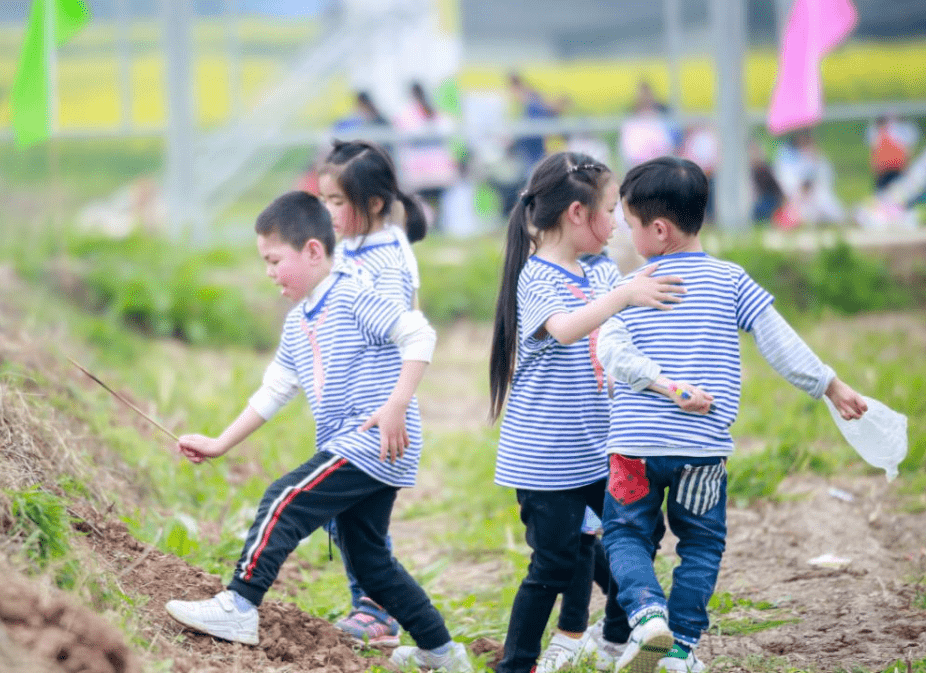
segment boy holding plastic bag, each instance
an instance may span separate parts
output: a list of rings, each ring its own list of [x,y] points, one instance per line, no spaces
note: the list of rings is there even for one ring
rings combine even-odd
[[[707,605],[715,587],[726,539],[726,461],[734,446],[729,430],[739,411],[741,385],[739,331],[751,333],[764,357],[781,376],[816,399],[826,395],[844,420],[859,419],[869,409],[865,399],[842,380],[814,354],[772,306],[773,298],[739,267],[704,253],[699,238],[708,192],[707,178],[696,163],[664,156],[629,170],[620,189],[621,203],[637,252],[659,267],[655,275],[672,274],[685,279],[686,299],[669,313],[629,307],[607,321],[598,334],[598,356],[606,372],[617,381],[611,409],[608,445],[610,472],[604,508],[604,544],[618,588],[618,599],[633,629],[627,644],[596,641],[595,653],[615,670],[639,673],[662,669],[689,673],[704,670],[694,651],[708,623]],[[679,540],[671,593],[666,597],[654,572],[655,534],[665,505],[670,527]],[[677,383],[663,391],[647,389],[663,377]]]

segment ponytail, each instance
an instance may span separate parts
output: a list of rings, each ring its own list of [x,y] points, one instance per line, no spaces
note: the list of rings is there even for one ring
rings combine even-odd
[[[527,210],[529,201],[523,196],[516,204],[510,216],[506,240],[505,255],[495,315],[490,361],[490,394],[491,398],[490,419],[495,422],[501,413],[513,375],[517,349],[517,287],[520,274],[528,258],[534,241],[528,230]]]
[[[410,243],[414,243],[425,238],[427,231],[427,222],[421,205],[419,201],[401,191],[397,190],[396,197],[402,205],[405,212],[405,228],[407,237]]]
[[[589,207],[596,205],[601,197],[603,187],[611,175],[607,166],[584,154],[563,152],[548,156],[536,166],[527,186],[512,211],[509,219],[504,262],[495,314],[490,362],[490,420],[495,421],[500,416],[515,370],[518,343],[517,294],[520,274],[543,232],[555,230],[560,226],[560,218],[573,201],[577,201]]]
[[[353,209],[360,215],[364,225],[363,235],[368,234],[373,225],[373,217],[370,211],[370,203],[376,197],[384,204],[380,215],[385,217],[397,199],[406,211],[406,232],[410,243],[424,239],[427,229],[427,224],[421,205],[399,189],[394,165],[386,150],[374,143],[360,140],[347,142],[335,140],[321,172],[332,175],[340,186]]]

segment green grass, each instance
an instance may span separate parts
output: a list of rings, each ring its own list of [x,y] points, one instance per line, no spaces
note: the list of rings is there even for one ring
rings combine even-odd
[[[192,466],[167,453],[168,441],[151,428],[128,427],[119,422],[119,405],[100,389],[75,385],[67,384],[67,394],[50,401],[89,424],[91,432],[116,451],[139,474],[146,475],[147,505],[126,517],[132,532],[144,541],[227,578],[240,550],[237,536],[250,522],[251,513],[269,480],[302,461],[312,452],[311,420],[301,399],[290,406],[232,455],[203,466]],[[513,493],[491,485],[497,427],[475,432],[428,430],[422,472],[454,476],[441,481],[437,497],[418,500],[400,513],[404,522],[453,521],[453,527],[423,527],[430,541],[457,557],[500,561],[502,569],[494,586],[474,587],[463,594],[447,595],[435,590],[443,565],[413,568],[460,639],[466,641],[485,636],[502,639],[517,586],[526,569],[527,551]],[[77,348],[83,363],[118,389],[131,390],[134,399],[151,400],[157,416],[177,432],[218,433],[235,414],[257,384],[269,354],[241,347],[179,348],[172,341],[153,339],[121,329],[112,316],[89,316],[52,292],[31,307],[31,324],[57,319],[68,331],[66,342]],[[731,502],[774,497],[777,483],[789,473],[870,472],[841,442],[822,408],[776,379],[746,339],[743,416],[735,429],[738,439],[760,438],[768,447],[756,453],[736,454],[730,465]],[[900,336],[880,326],[846,333],[839,327],[841,318],[826,315],[798,325],[814,349],[824,349],[836,332],[844,341],[839,352],[833,352],[834,365],[869,361],[852,384],[874,383],[871,393],[911,415],[922,411],[922,402],[892,382],[926,376],[921,359],[905,352]],[[302,570],[296,581],[274,589],[274,596],[294,600],[302,609],[325,619],[335,619],[346,610],[346,586],[337,550],[330,562],[325,535],[317,534],[297,552]],[[777,627],[790,621],[768,607],[721,597],[712,612],[718,632],[730,635]],[[219,540],[207,539],[184,523],[188,519],[223,522]],[[786,671],[777,662],[747,662],[750,671]],[[121,337],[104,348],[92,344],[100,329]],[[668,587],[673,564],[660,557],[657,567],[661,581]],[[921,462],[904,465],[904,475],[921,476],[924,470]],[[913,426],[910,439],[923,445],[923,429]],[[898,350],[890,359],[877,362],[888,346]],[[80,493],[80,483],[68,485],[69,492]]]
[[[730,636],[745,635],[776,628],[801,621],[797,618],[784,616],[784,611],[773,604],[765,601],[754,601],[748,598],[736,597],[729,593],[714,593],[709,602],[708,607],[711,619],[711,625],[708,632],[713,634]]]
[[[45,369],[10,361],[0,363],[1,384],[43,391],[33,402],[75,419],[124,461],[138,491],[134,498],[117,506],[133,535],[227,580],[240,551],[240,539],[267,484],[314,453],[314,427],[305,402],[298,399],[229,456],[196,467],[170,453],[171,440],[135,417],[99,387],[91,386],[63,358],[70,354],[116,389],[127,393],[175,433],[217,434],[235,417],[256,387],[271,356],[267,340],[223,329],[221,320],[203,324],[205,331],[231,337],[177,340],[178,330],[154,327],[157,317],[141,320],[128,309],[130,299],[152,316],[167,315],[177,296],[190,295],[190,311],[204,302],[194,297],[197,287],[216,287],[231,302],[223,314],[242,317],[245,311],[261,311],[276,326],[283,312],[248,238],[215,249],[189,250],[157,238],[133,237],[121,243],[78,235],[63,223],[54,229],[41,217],[33,221],[6,208],[0,241],[0,264],[14,265],[29,282],[29,293],[20,298],[24,329],[55,336],[39,344],[52,367]],[[910,417],[910,450],[894,488],[907,512],[926,509],[926,429],[913,420],[926,417],[926,367],[918,342],[909,338],[910,325],[926,325],[926,314],[918,294],[903,294],[881,262],[842,247],[805,260],[744,245],[733,255],[775,292],[779,305],[802,336],[850,384]],[[399,509],[395,519],[420,531],[423,545],[439,547],[447,558],[493,564],[494,582],[448,591],[441,588],[446,559],[412,568],[461,641],[484,636],[503,639],[515,593],[528,564],[528,554],[513,492],[492,486],[498,428],[484,425],[474,431],[427,427],[421,472],[435,479],[428,497],[414,498]],[[734,434],[739,449],[729,462],[731,507],[777,497],[778,484],[789,475],[812,473],[825,476],[875,474],[843,441],[822,405],[790,387],[763,361],[750,337],[743,337],[744,398]],[[56,581],[81,593],[91,603],[116,612],[132,634],[131,598],[74,559],[75,536],[64,506],[95,491],[80,473],[56,479],[57,490],[6,494],[19,500],[15,530]],[[434,236],[415,246],[423,279],[422,305],[442,333],[459,318],[484,321],[493,315],[501,248],[498,235],[455,243]],[[347,588],[337,548],[329,560],[327,536],[319,532],[297,550],[299,576],[273,589],[272,596],[291,600],[310,613],[330,621],[347,610]],[[730,636],[779,627],[793,620],[776,607],[721,593],[711,607],[713,629]],[[117,168],[92,176],[76,170],[66,176],[72,206],[79,191],[103,193],[119,179]],[[714,661],[712,670],[793,671],[784,659],[748,658],[742,661]],[[99,292],[96,302],[79,301],[51,274],[53,269],[81,267],[84,291]],[[0,164],[10,168],[18,190],[35,190],[42,162],[20,168],[0,151]],[[157,151],[150,148],[114,159],[142,170]],[[919,575],[907,582],[915,587],[913,607],[926,610],[926,591]],[[75,144],[75,161],[104,166],[106,160]],[[659,556],[656,569],[663,587],[670,585],[673,562]],[[421,395],[442,395],[442,381],[425,379]],[[824,280],[837,271],[845,276],[835,292]],[[474,385],[485,386],[485,371],[467,372]],[[219,531],[206,535],[196,523],[218,522]],[[891,311],[858,320],[874,307]],[[190,271],[188,284],[173,281]]]
[[[66,555],[69,551],[68,534],[72,520],[62,499],[51,493],[35,488],[24,491],[8,491],[7,495],[11,502],[10,510],[14,521],[10,535],[21,537],[21,549],[26,556],[41,566]]]

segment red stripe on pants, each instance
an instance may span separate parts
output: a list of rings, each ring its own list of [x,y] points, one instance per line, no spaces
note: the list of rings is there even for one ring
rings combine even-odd
[[[271,520],[266,529],[260,545],[256,551],[251,561],[248,565],[242,577],[246,580],[251,579],[255,567],[261,554],[268,542],[270,536],[284,509],[301,493],[309,491],[319,484],[328,476],[336,470],[348,462],[346,459],[341,459],[301,489],[295,490],[279,505],[275,511]]]

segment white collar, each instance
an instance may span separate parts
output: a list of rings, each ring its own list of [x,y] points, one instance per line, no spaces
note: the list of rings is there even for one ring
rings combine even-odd
[[[383,229],[364,236],[362,235],[342,240],[346,249],[357,250],[362,246],[375,245],[386,243],[390,243],[397,240],[396,232],[401,230],[395,224],[387,223]]]

